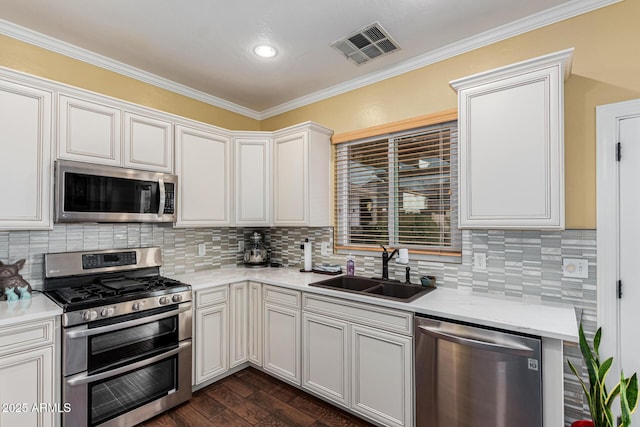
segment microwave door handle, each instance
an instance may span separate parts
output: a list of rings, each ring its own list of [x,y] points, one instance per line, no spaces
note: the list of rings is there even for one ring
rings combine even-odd
[[[166,200],[166,195],[164,181],[161,177],[159,180],[160,199],[159,202],[158,214],[157,212],[158,217],[162,217],[164,213],[165,202]]]

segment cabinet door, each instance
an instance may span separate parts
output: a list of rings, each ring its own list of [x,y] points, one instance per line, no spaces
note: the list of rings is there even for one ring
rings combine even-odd
[[[218,226],[231,224],[231,183],[232,177],[231,164],[231,139],[226,133],[192,128],[176,124],[176,173],[179,178],[179,189],[177,203],[178,211],[177,226],[189,227],[194,226]]]
[[[351,409],[387,426],[411,426],[413,422],[412,417],[412,389],[412,342],[411,338],[361,326],[352,325],[351,329],[352,373]]]
[[[350,361],[349,356],[349,339],[348,324],[341,321],[305,312],[303,316],[302,334],[303,338],[302,355],[302,386],[342,406],[349,406]]]
[[[40,404],[50,405],[56,403],[54,384],[54,358],[53,347],[49,346],[0,358],[0,400],[3,406],[0,416],[0,426],[33,426],[46,427],[56,425],[55,419],[59,416],[55,411],[33,410],[34,405],[38,409]]]
[[[452,81],[452,86],[459,88],[459,125],[460,147],[459,151],[460,193],[459,201],[460,213],[459,222],[460,228],[537,229],[564,229],[564,196],[563,63],[565,55],[551,55],[463,79],[461,83]]]
[[[248,349],[249,361],[258,366],[262,366],[262,340],[263,336],[262,315],[262,284],[255,282],[249,282],[248,313],[249,330],[248,343]]]
[[[51,218],[51,181],[52,169],[51,162],[52,104],[52,93],[10,81],[0,81],[0,139],[4,147],[0,160],[0,192],[4,201],[0,204],[0,229],[47,229],[52,227]]]
[[[239,226],[262,226],[269,225],[270,217],[271,182],[270,153],[271,139],[267,137],[259,138],[244,138],[235,138],[235,224]]]
[[[194,359],[195,375],[194,384],[199,384],[222,374],[228,370],[228,306],[226,303],[207,308],[196,310],[195,333],[195,346]]]
[[[309,166],[308,155],[308,141],[309,135],[308,131],[302,131],[274,139],[274,225],[307,225],[309,214],[308,170]]]
[[[248,333],[249,329],[248,318],[248,294],[249,288],[246,282],[232,284],[229,286],[230,298],[230,369],[249,360],[248,351]]]
[[[299,386],[301,382],[300,367],[300,310],[293,309],[275,304],[264,303],[264,351],[263,368],[275,376]]]
[[[121,110],[110,105],[106,102],[84,100],[64,95],[59,95],[59,120],[58,157],[66,159],[117,166],[121,166]]]
[[[130,112],[124,112],[124,167],[171,173],[173,169],[173,141],[172,122],[162,119]]]

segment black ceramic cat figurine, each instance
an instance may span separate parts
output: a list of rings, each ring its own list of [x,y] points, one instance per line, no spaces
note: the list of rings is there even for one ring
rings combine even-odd
[[[23,259],[13,264],[8,265],[0,261],[0,300],[15,299],[18,294],[21,299],[27,299],[31,297],[31,288],[28,282],[26,282],[18,272],[24,267],[25,259]]]

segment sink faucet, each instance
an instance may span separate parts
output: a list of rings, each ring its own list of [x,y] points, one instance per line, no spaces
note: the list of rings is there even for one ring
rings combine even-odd
[[[398,253],[398,249],[395,249],[392,253],[391,251],[390,255],[386,248],[382,245],[379,246],[381,246],[383,250],[382,255],[382,278],[384,279],[388,279],[388,264],[390,259],[397,253]]]

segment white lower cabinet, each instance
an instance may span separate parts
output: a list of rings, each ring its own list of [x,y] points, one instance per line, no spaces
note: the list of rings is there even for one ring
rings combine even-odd
[[[351,329],[352,352],[351,395],[351,408],[356,411],[385,425],[392,426],[405,426],[412,425],[412,338],[362,326],[353,325]]]
[[[262,306],[263,302],[262,295],[262,284],[257,282],[249,282],[248,289],[249,294],[248,299],[248,322],[249,326],[248,337],[248,356],[250,362],[258,366],[262,366],[263,362],[262,351],[263,336],[262,317]]]
[[[48,427],[57,425],[58,413],[52,410],[46,410],[59,401],[56,386],[55,376],[58,372],[55,362],[54,343],[55,323],[53,319],[39,322],[26,323],[8,328],[0,328],[0,402],[3,406],[0,411],[0,426],[31,426]],[[40,410],[41,406],[46,409]]]
[[[308,390],[378,423],[388,426],[413,426],[413,376],[412,313],[306,293],[303,298],[303,387]]]
[[[350,340],[348,323],[323,316],[304,312],[303,317],[303,367],[302,386],[342,406],[349,407],[350,366],[349,347]]]
[[[264,306],[263,310],[263,340],[263,369],[268,372],[284,380],[299,386],[301,382],[301,344],[300,340],[301,330],[300,292],[287,289],[282,289],[264,284],[263,289]]]
[[[230,319],[230,343],[229,347],[230,361],[229,367],[232,368],[248,361],[249,360],[248,349],[248,335],[249,329],[248,306],[248,292],[249,288],[247,282],[242,282],[229,285]]]
[[[413,425],[413,313],[335,298],[254,282],[241,282],[195,292],[194,335],[194,385],[200,385],[224,374],[230,369],[248,362],[261,367],[269,374],[306,390],[374,422],[387,426],[401,427]]]
[[[194,368],[193,385],[200,384],[217,376],[227,371],[229,367],[228,348],[228,287],[224,286],[197,292],[195,296],[196,302],[195,309],[194,334],[193,332],[194,341],[193,364]]]

